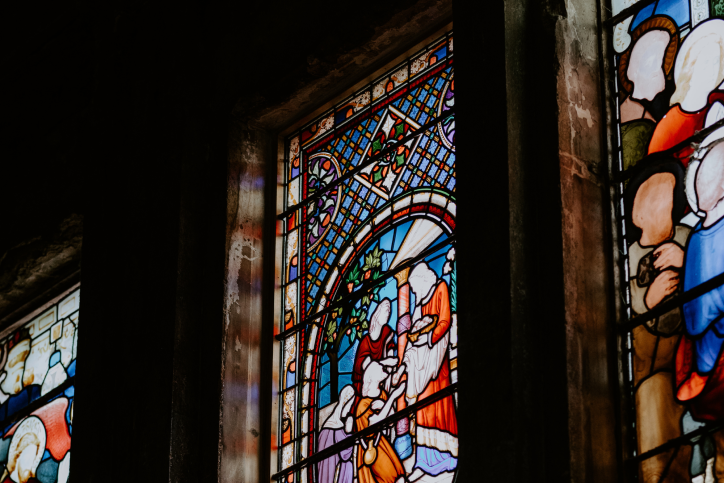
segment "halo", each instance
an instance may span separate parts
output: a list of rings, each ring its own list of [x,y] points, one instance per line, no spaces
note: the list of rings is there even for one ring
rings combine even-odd
[[[665,52],[663,63],[664,74],[668,76],[673,67],[679,45],[679,39],[676,24],[670,18],[662,16],[654,16],[641,23],[631,34],[631,43],[629,48],[622,54],[619,62],[618,71],[619,81],[623,89],[629,94],[633,92],[633,84],[628,78],[626,73],[629,65],[630,57],[632,51],[638,39],[650,31],[655,30],[662,30],[667,31],[670,35],[670,40]]]
[[[33,471],[36,471],[40,463],[42,457],[45,451],[47,438],[45,427],[40,419],[35,416],[28,416],[19,426],[16,430],[12,438],[8,455],[8,461],[18,458],[20,453],[19,444],[22,438],[27,434],[34,434],[38,439],[40,443],[40,447],[33,462]]]

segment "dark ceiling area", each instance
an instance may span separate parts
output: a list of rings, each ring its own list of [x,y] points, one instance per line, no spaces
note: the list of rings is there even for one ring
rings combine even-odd
[[[377,30],[401,12],[421,11],[439,2],[406,0],[392,3],[374,0],[361,9],[356,4],[326,0],[313,2],[202,2],[96,2],[67,0],[54,2],[18,2],[2,16],[2,29],[8,39],[2,50],[7,82],[2,94],[6,147],[0,171],[0,319],[17,308],[20,301],[78,267],[84,215],[110,202],[103,188],[117,172],[133,169],[136,176],[144,177],[144,169],[166,169],[172,172],[179,163],[180,121],[193,123],[201,139],[217,155],[209,163],[222,163],[230,116],[246,117],[286,102],[294,92],[335,70],[355,64],[348,54],[371,40]],[[26,279],[47,270],[48,260],[65,251],[67,268],[31,287]],[[338,93],[334,86],[329,86],[329,99]]]

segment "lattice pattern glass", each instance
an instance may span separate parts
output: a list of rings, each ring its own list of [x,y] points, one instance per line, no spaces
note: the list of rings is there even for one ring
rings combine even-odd
[[[284,180],[283,246],[282,305],[277,338],[280,342],[278,460],[278,481],[320,482],[378,482],[423,477],[430,481],[453,481],[457,466],[458,449],[456,408],[457,340],[455,230],[455,140],[453,39],[450,31],[287,138]],[[314,457],[334,446],[328,458]]]

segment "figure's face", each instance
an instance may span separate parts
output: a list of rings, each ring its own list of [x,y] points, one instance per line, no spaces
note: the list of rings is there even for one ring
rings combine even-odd
[[[665,89],[665,76],[663,70],[663,59],[670,40],[670,34],[662,30],[653,30],[645,34],[636,42],[631,53],[629,66],[627,72],[628,79],[634,84],[633,99],[644,99],[653,100],[656,95]]]
[[[676,180],[672,173],[659,173],[652,176],[641,185],[635,196],[632,214],[633,224],[642,230],[642,234],[640,242],[642,246],[652,246],[657,245],[669,239],[673,232],[673,222],[672,218],[673,204],[673,196]]]
[[[700,210],[708,213],[716,207],[724,198],[724,142],[713,147],[707,154],[702,161],[700,166],[697,171],[696,186],[697,197]]]

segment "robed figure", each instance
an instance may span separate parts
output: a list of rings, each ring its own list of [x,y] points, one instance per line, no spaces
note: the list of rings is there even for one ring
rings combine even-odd
[[[389,299],[383,299],[376,308],[371,318],[369,331],[367,335],[361,340],[355,356],[352,379],[353,386],[357,396],[355,403],[355,408],[359,401],[359,397],[362,393],[364,372],[368,364],[373,361],[380,361],[389,357],[393,356],[395,347],[393,330],[387,325],[390,317],[391,309],[391,303]]]
[[[409,341],[403,359],[407,380],[406,397],[411,404],[434,394],[450,385],[450,365],[448,352],[451,323],[451,313],[448,287],[445,281],[440,279],[424,262],[412,269],[408,281],[416,300],[413,315],[413,325],[408,337]],[[415,432],[416,448],[415,469],[409,478],[413,482],[425,473],[435,476],[447,471],[452,471],[456,468],[458,453],[457,422],[453,396],[448,396],[417,411]]]

